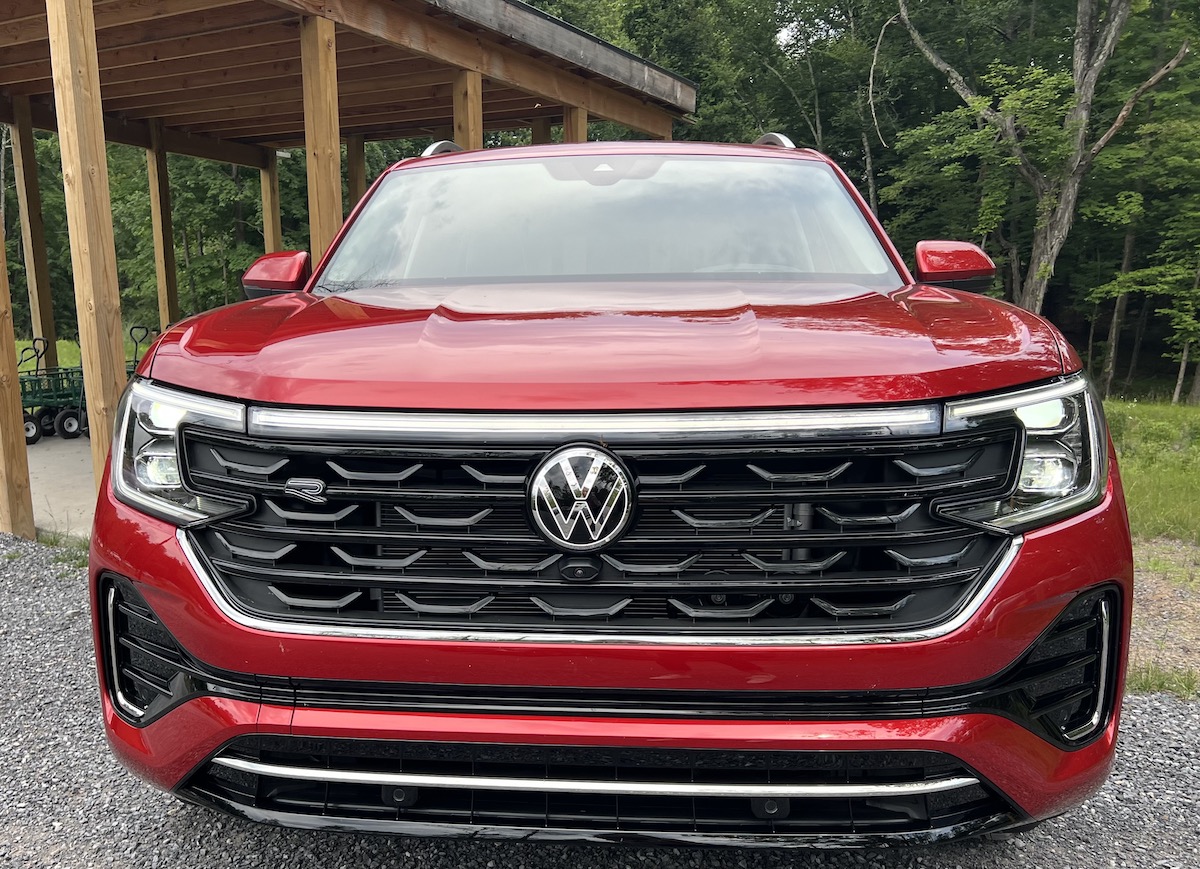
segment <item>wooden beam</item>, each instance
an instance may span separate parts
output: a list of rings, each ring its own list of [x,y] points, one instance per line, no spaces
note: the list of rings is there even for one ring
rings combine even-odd
[[[231,44],[241,31],[230,32],[224,45],[202,55],[179,55],[174,50],[181,42],[158,44],[150,60],[106,68],[104,51],[100,54],[101,80],[105,98],[144,93],[168,91],[255,80],[282,75],[281,69],[291,69],[298,77],[300,68],[299,47],[296,37],[298,23],[284,22],[274,30],[289,33],[290,38],[278,42],[273,39],[259,42],[251,48]],[[339,68],[357,66],[373,62],[395,62],[400,59],[426,67],[430,66],[429,60],[400,52],[393,46],[379,44],[349,30],[339,35]],[[46,62],[43,78],[5,83],[4,88],[11,95],[52,94],[53,86]],[[4,59],[0,57],[0,80],[5,80]],[[247,51],[252,53],[253,61],[246,64]],[[277,15],[286,13],[269,9]]]
[[[672,115],[664,109],[615,90],[602,82],[585,78],[531,57],[513,48],[489,41],[445,22],[415,13],[388,0],[269,0],[274,4],[308,15],[323,15],[344,27],[412,52],[464,69],[469,70],[558,104],[579,106],[593,115],[660,137],[671,134]]]
[[[66,203],[94,472],[97,488],[101,481],[113,432],[118,401],[127,381],[106,151],[91,0],[46,0]]]
[[[102,79],[107,107],[134,107],[157,95],[164,95],[173,104],[201,98],[244,93],[246,84],[253,83],[265,91],[292,84],[299,88],[301,69],[298,46],[279,46],[288,49],[281,59],[243,64],[239,58],[245,52],[238,52],[230,56],[212,55],[199,62],[191,58],[172,63],[175,72],[164,76],[161,68],[169,64],[143,65],[113,71]],[[351,81],[361,72],[377,77],[385,69],[399,74],[426,72],[432,67],[428,60],[413,57],[405,58],[394,47],[379,45],[345,49],[339,36],[338,64],[340,81]],[[135,78],[124,78],[129,70],[143,74]]]
[[[24,429],[23,414],[9,282],[8,280],[4,228],[0,225],[0,531],[31,539],[36,538],[29,474],[27,451],[23,433]]]
[[[105,90],[105,108],[128,118],[159,116],[151,113],[157,109],[174,114],[213,111],[236,106],[269,106],[273,103],[302,99],[302,79],[297,58],[295,72],[271,78],[203,86],[188,85],[181,89],[167,92],[137,94],[121,98],[110,98]],[[454,78],[454,72],[443,67],[431,68],[427,61],[421,60],[418,65],[410,61],[385,62],[381,61],[345,69],[339,66],[339,96],[359,95],[392,99],[392,89],[409,89],[432,85],[450,85]]]
[[[453,136],[452,106],[440,100],[429,100],[406,105],[369,107],[355,111],[343,111],[340,116],[342,129],[348,134],[359,132],[355,127],[392,122],[405,123],[424,121],[424,126],[448,126]],[[215,121],[189,127],[194,131],[201,131],[226,138],[250,138],[262,141],[277,139],[280,132],[299,131],[303,129],[303,116],[298,115],[266,118],[258,122],[250,120]],[[519,99],[489,102],[485,123],[499,114],[517,114],[529,117],[534,105],[529,96],[521,95]]]
[[[387,140],[418,137],[429,137],[436,140],[453,138],[452,119],[448,115],[444,118],[431,117],[426,110],[406,115],[389,115],[348,119],[343,119],[342,130],[344,135],[362,134],[367,141]],[[280,148],[303,147],[303,123],[267,128],[252,125],[244,127],[240,132],[230,131],[222,135],[251,139]],[[559,107],[531,108],[527,104],[504,111],[489,111],[484,118],[485,129],[516,129],[529,127],[532,119],[545,116],[557,119],[563,110]]]
[[[303,95],[301,79],[297,78],[293,86],[274,91],[259,91],[243,83],[238,94],[222,98],[177,102],[166,95],[159,95],[152,106],[121,112],[125,118],[161,117],[168,126],[188,127],[193,124],[228,118],[264,118],[275,115],[298,113],[302,111]],[[451,100],[453,73],[437,72],[411,76],[382,76],[366,80],[339,84],[339,109],[430,99],[437,99],[448,106]]]
[[[564,110],[563,127],[563,142],[580,143],[587,141],[588,129],[588,114],[586,109],[574,106],[566,106]]]
[[[347,149],[347,180],[348,198],[347,211],[352,210],[364,196],[367,188],[367,183],[365,155],[365,141],[362,135],[351,135],[346,137]]]
[[[495,0],[419,0],[423,5],[435,8],[541,52],[576,64],[595,74],[646,93],[658,100],[672,104],[683,112],[694,112],[696,107],[696,90],[693,84],[647,61],[527,5]]]
[[[97,0],[94,5],[94,18],[97,31],[164,19],[170,17],[243,4],[246,0],[171,0],[167,2],[130,2],[126,0]],[[0,48],[9,49],[22,43],[41,42],[48,38],[46,18],[42,15],[0,23]]]
[[[56,334],[44,220],[43,216],[30,102],[27,98],[17,97],[12,102],[14,119],[13,154],[21,227],[26,279],[29,297],[33,335],[46,341],[46,352],[43,362],[46,367],[58,367]]]
[[[479,150],[483,148],[483,116],[482,77],[479,72],[471,70],[459,70],[455,77],[453,93],[454,141],[465,150]]]
[[[333,21],[319,16],[306,16],[301,22],[301,45],[311,253],[314,261],[320,260],[342,224],[341,175],[341,153],[338,102],[335,27]]]
[[[167,151],[216,161],[261,168],[265,165],[266,151],[258,146],[244,143],[225,141],[169,128],[163,130],[163,143]],[[149,128],[145,122],[103,117],[106,141],[147,149],[151,146]],[[33,128],[58,133],[58,124],[53,108],[39,103],[30,103]],[[0,94],[0,123],[15,124],[14,102]]]
[[[552,120],[548,117],[534,119],[531,125],[531,144],[548,144],[552,143]]]
[[[175,256],[171,199],[166,151],[163,146],[163,129],[161,121],[150,121],[151,148],[146,151],[150,194],[152,232],[154,245],[160,329],[165,332],[167,327],[180,319],[176,262]]]
[[[264,248],[265,253],[283,251],[279,181],[277,155],[273,149],[269,154],[267,166],[260,170]]]
[[[252,15],[234,15],[227,11],[219,19],[189,25],[194,28],[203,27],[203,32],[189,32],[176,26],[163,25],[141,32],[128,44],[123,40],[106,48],[102,47],[98,60],[101,68],[105,70],[186,57],[201,57],[235,50],[256,51],[266,46],[287,42],[295,43],[298,22],[291,16],[269,7],[254,6]],[[45,60],[45,46],[36,44],[7,50],[0,56],[0,81],[6,86],[11,83],[41,80],[51,76],[50,64]]]

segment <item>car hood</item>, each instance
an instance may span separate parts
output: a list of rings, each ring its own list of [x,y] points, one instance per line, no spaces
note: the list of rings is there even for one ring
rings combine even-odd
[[[261,403],[338,407],[489,410],[589,410],[789,407],[927,400],[984,392],[1063,374],[1063,339],[1045,321],[1023,310],[988,298],[917,285],[886,293],[855,285],[778,282],[654,284],[484,285],[357,292],[334,296],[292,294],[229,306],[179,323],[161,338],[143,371],[160,382]]]

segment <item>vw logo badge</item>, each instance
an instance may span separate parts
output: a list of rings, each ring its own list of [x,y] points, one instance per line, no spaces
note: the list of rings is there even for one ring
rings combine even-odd
[[[633,488],[630,476],[616,457],[597,447],[577,445],[562,448],[548,455],[533,474],[529,494],[532,517],[538,529],[550,541],[565,550],[579,552],[593,551],[609,545],[625,531],[633,515]]]

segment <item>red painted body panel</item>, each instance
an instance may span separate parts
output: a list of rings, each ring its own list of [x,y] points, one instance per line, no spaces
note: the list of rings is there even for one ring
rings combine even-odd
[[[1057,331],[1030,313],[984,297],[918,285],[885,295],[859,286],[625,284],[619,291],[586,286],[458,287],[435,309],[405,309],[362,304],[347,299],[296,294],[228,307],[178,324],[157,345],[149,375],[160,382],[258,402],[320,406],[486,410],[611,410],[780,407],[918,401],[985,392],[1048,378],[1064,373]]]
[[[806,751],[836,748],[841,751],[945,750],[985,776],[1034,819],[1056,815],[1095,792],[1109,774],[1116,747],[1118,717],[1114,716],[1100,738],[1078,751],[1061,751],[1011,721],[992,715],[975,714],[913,720],[845,721],[694,721],[648,719],[508,717],[288,708],[210,699],[190,700],[161,723],[140,731],[121,719],[105,696],[102,707],[113,747],[123,763],[153,783],[169,791],[227,739],[255,732],[294,736],[551,745],[614,745],[618,747]]]
[[[230,738],[250,732],[315,737],[530,744],[748,750],[820,750],[835,747],[841,751],[935,750],[950,753],[981,773],[1035,819],[1052,816],[1079,802],[1100,786],[1108,774],[1116,745],[1117,716],[1098,739],[1077,752],[1062,752],[1016,724],[997,716],[979,714],[912,720],[813,722],[783,721],[689,721],[646,719],[509,717],[286,708],[203,699],[188,702],[162,722],[144,730],[135,729],[116,715],[106,696],[103,710],[113,746],[121,761],[164,790],[174,787],[205,757]]]
[[[243,276],[243,286],[275,292],[302,291],[311,276],[311,257],[306,251],[285,251],[267,254],[255,261]]]
[[[965,280],[979,277],[990,278],[994,276],[996,268],[990,257],[976,245],[957,241],[919,241],[916,247],[916,276],[919,281],[928,282]]]

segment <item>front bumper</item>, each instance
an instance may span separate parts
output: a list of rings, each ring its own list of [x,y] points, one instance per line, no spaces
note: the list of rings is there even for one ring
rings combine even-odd
[[[664,646],[624,644],[433,642],[275,633],[231,622],[203,588],[180,548],[173,529],[116,503],[105,484],[93,538],[92,579],[94,613],[104,611],[98,595],[105,576],[127,576],[182,649],[218,674],[238,674],[239,690],[201,692],[143,725],[117,712],[103,667],[101,685],[107,734],[117,756],[139,775],[190,800],[271,824],[427,835],[478,835],[548,840],[722,842],[752,845],[868,845],[931,840],[1010,829],[1061,813],[1101,786],[1115,753],[1124,654],[1115,655],[1108,722],[1081,745],[1064,748],[1004,713],[933,703],[936,698],[985,683],[1017,662],[1082,590],[1109,583],[1117,592],[1116,647],[1124,651],[1129,622],[1133,567],[1116,475],[1104,501],[1093,511],[1028,536],[1018,555],[969,622],[944,637],[914,642],[802,647]],[[265,791],[239,800],[210,787],[214,759],[246,755],[246,739],[281,738],[302,754],[316,739],[361,746],[413,745],[498,746],[634,751],[633,770],[655,751],[744,753],[752,766],[769,753],[843,759],[847,785],[864,778],[846,758],[932,752],[957,765],[987,796],[972,814],[929,812],[927,796],[891,807],[913,823],[892,826],[862,823],[864,810],[848,796],[851,824],[799,829],[769,823],[740,827],[678,820],[625,825],[597,807],[568,822],[548,810],[539,822],[492,821],[486,812],[451,821],[380,803],[380,782],[368,777],[376,804],[364,806],[362,784],[352,799],[313,810],[310,803],[275,799],[287,790],[287,776],[264,775]],[[462,686],[467,695],[540,697],[542,689],[580,695],[571,708],[539,709],[536,703],[454,705],[422,701],[422,691],[408,691],[402,704],[380,686]],[[394,761],[377,764],[344,750],[324,767],[338,769],[337,756],[358,771],[396,773]],[[827,699],[826,705],[781,707],[758,701],[792,695]],[[671,700],[718,693],[726,700],[689,712]],[[380,689],[323,693],[315,687],[333,683]],[[97,650],[104,652],[102,620],[96,619]],[[621,692],[635,698],[623,715]],[[878,771],[865,779],[887,783]]]

